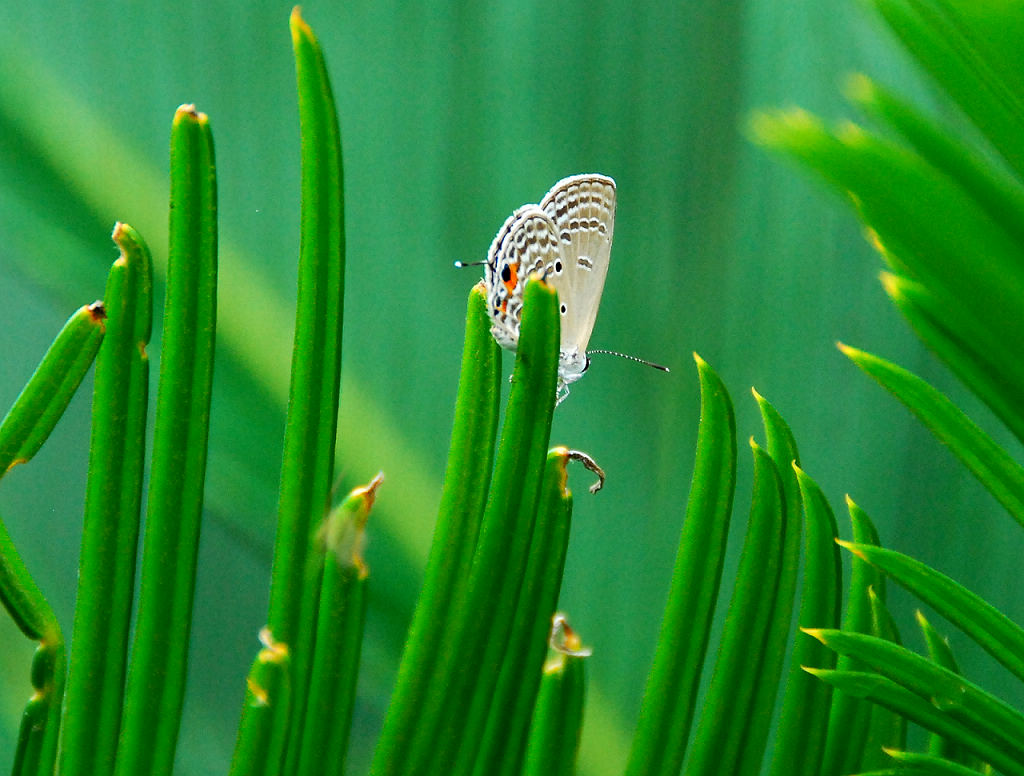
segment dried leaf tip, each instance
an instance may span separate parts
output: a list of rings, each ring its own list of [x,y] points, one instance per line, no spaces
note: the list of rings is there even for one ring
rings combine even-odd
[[[292,10],[289,21],[293,39],[296,43],[301,38],[305,38],[309,39],[313,38],[313,33],[311,28],[306,21],[302,18],[301,5],[295,5]]]
[[[366,485],[352,491],[351,496],[355,498],[363,497],[366,501],[364,507],[368,512],[372,507],[376,497],[376,491],[384,479],[383,471],[377,473],[371,481]]]
[[[552,650],[567,656],[580,657],[589,657],[592,653],[592,648],[584,647],[579,636],[569,624],[565,613],[557,612],[552,619],[552,626],[549,637],[549,645]]]
[[[107,319],[107,314],[105,306],[102,300],[97,300],[85,308],[94,322],[101,322]]]
[[[264,626],[259,632],[259,640],[262,646],[259,656],[260,662],[282,662],[288,658],[289,651],[286,643],[276,641],[269,627]]]
[[[595,483],[590,486],[589,492],[594,494],[603,488],[606,478],[604,470],[597,464],[595,460],[585,453],[581,451],[573,450],[567,450],[566,454],[570,460],[575,460],[581,462],[586,469],[597,475],[598,479]],[[566,488],[563,482],[563,490]]]

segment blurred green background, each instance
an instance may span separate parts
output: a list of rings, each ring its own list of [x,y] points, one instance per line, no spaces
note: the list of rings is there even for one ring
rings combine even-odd
[[[370,526],[371,601],[351,759],[353,773],[364,773],[395,671],[432,529],[451,423],[467,291],[479,274],[452,269],[452,261],[481,259],[504,217],[566,175],[594,170],[616,178],[619,201],[612,265],[592,343],[669,364],[669,376],[612,357],[599,360],[556,413],[553,440],[591,453],[609,473],[605,491],[590,497],[588,473],[572,472],[577,508],[561,605],[594,651],[581,772],[593,776],[621,771],[664,603],[689,484],[699,402],[691,352],[696,350],[721,373],[737,404],[741,470],[734,535],[743,527],[749,491],[748,434],[761,435],[751,384],[773,402],[794,428],[805,468],[829,494],[846,536],[842,495],[849,491],[878,523],[884,542],[937,566],[1022,621],[1019,530],[908,414],[834,350],[837,338],[896,360],[948,391],[986,428],[1008,438],[919,345],[877,286],[879,263],[845,204],[802,174],[747,143],[741,129],[753,108],[797,104],[832,118],[851,117],[839,94],[844,74],[863,70],[941,115],[949,111],[878,22],[850,0],[786,4],[764,1],[672,4],[625,2],[416,3],[377,1],[303,5],[325,49],[341,115],[345,159],[348,265],[339,466],[345,490],[384,470],[386,477]],[[286,3],[75,2],[0,4],[0,408],[9,406],[58,328],[76,307],[102,295],[105,273],[116,252],[107,236],[118,218],[142,231],[161,266],[166,254],[167,140],[174,108],[189,101],[210,116],[217,144],[222,250],[219,332],[205,526],[202,540],[189,690],[176,771],[184,776],[225,772],[245,682],[264,616],[288,374],[298,240],[299,137]],[[89,384],[35,462],[11,473],[0,490],[0,512],[70,634],[87,451]],[[0,627],[0,771],[10,762],[33,647],[2,617]],[[962,662],[970,676],[999,681],[985,657],[966,650]],[[893,605],[913,647],[911,603],[896,592]]]

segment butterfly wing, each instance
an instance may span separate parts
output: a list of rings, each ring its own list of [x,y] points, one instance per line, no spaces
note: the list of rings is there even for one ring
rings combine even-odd
[[[484,279],[487,293],[488,307],[492,322],[491,332],[500,346],[513,350],[517,347],[520,325],[524,285],[531,273],[542,269],[549,275],[557,263],[562,262],[555,225],[549,216],[538,205],[525,205],[514,212],[498,232],[489,250]]]
[[[609,264],[614,227],[616,200],[615,182],[612,178],[598,174],[583,174],[569,177],[558,182],[541,201],[540,207],[554,223],[562,261],[556,262],[547,279],[558,291],[562,310],[561,345],[563,366],[573,365],[566,376],[572,379],[578,378],[586,367],[585,353],[595,322]]]

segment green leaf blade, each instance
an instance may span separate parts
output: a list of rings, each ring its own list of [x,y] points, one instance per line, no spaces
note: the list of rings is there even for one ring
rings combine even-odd
[[[695,354],[701,389],[701,415],[693,477],[668,600],[666,605],[653,664],[649,673],[639,720],[626,771],[629,776],[676,776],[682,767],[721,577],[735,485],[736,466],[735,418],[732,404],[724,384],[707,363]]]
[[[152,319],[152,267],[150,253],[140,235],[128,225],[118,223],[112,236],[123,252],[110,271],[105,296],[108,317],[104,342],[97,357],[93,402],[93,423],[76,608],[62,734],[61,767],[69,773],[90,773],[102,776],[112,773],[120,724],[134,588],[144,462],[149,365],[147,349]]]
[[[124,705],[125,711],[115,773],[122,775],[169,771],[173,763],[183,702],[205,474],[214,342],[217,264],[216,259],[216,193],[212,138],[207,117],[188,104],[179,108],[172,128],[170,254],[162,352],[137,621]]]

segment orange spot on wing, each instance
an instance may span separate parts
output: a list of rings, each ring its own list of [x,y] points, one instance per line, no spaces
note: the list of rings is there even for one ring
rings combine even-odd
[[[518,275],[519,263],[510,263],[508,265],[510,272],[510,276],[508,280],[503,282],[510,293],[512,293],[516,287],[518,282]]]

